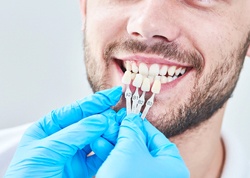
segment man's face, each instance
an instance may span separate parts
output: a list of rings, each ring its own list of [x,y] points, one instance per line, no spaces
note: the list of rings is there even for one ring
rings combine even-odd
[[[161,68],[165,66],[175,66],[186,70],[186,72],[173,81],[163,84],[160,94],[156,95],[155,101],[146,118],[152,123],[168,137],[177,135],[187,130],[195,127],[212,116],[227,100],[230,96],[236,84],[250,40],[250,19],[248,15],[250,11],[250,0],[140,0],[90,0],[86,2],[85,33],[85,59],[87,72],[89,81],[93,90],[96,91],[119,85],[122,85],[121,81],[124,71],[123,62],[135,63],[138,67],[140,63],[145,63],[149,67],[153,64],[158,64]],[[118,108],[126,106],[123,98]],[[131,87],[133,92],[135,87]]]

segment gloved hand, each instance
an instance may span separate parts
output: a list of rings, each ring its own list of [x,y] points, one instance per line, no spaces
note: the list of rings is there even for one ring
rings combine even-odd
[[[175,144],[171,143],[167,138],[145,119],[146,120],[142,120],[138,115],[131,114],[124,118],[121,124],[118,139],[116,144],[114,148],[109,155],[106,160],[100,168],[97,173],[97,178],[155,178],[153,177],[162,178],[186,178],[190,176],[187,168],[183,160],[180,155],[178,150]],[[96,145],[105,147],[105,148],[113,146],[103,139],[102,140],[101,144],[95,143]]]
[[[6,178],[29,177],[33,178],[38,177],[85,177],[93,177],[104,160],[95,155],[87,157],[91,150],[89,145],[102,135],[106,134],[107,140],[111,143],[115,143],[115,140],[108,140],[112,138],[116,139],[115,133],[118,133],[118,126],[115,121],[115,117],[116,113],[109,108],[115,105],[120,99],[122,92],[121,87],[115,87],[113,89],[102,91],[66,107],[53,111],[36,123],[31,126],[25,133],[22,139],[11,163],[5,175]],[[106,150],[107,155],[110,150]],[[110,132],[111,137],[108,136]]]

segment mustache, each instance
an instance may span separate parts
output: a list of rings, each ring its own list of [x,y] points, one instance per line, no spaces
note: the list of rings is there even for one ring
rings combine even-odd
[[[174,42],[158,42],[151,45],[149,45],[140,41],[132,39],[126,39],[128,40],[123,40],[117,41],[110,43],[105,47],[104,54],[104,58],[106,61],[111,60],[112,56],[114,56],[117,51],[122,51],[130,53],[139,53],[152,54],[162,56],[170,60],[177,61],[183,63],[187,63],[191,65],[197,70],[198,74],[202,71],[204,64],[203,58],[201,54],[198,52],[194,50],[186,50],[182,49],[180,45],[178,43]]]

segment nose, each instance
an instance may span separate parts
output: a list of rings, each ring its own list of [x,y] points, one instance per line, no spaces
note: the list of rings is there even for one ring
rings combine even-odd
[[[171,6],[168,5],[167,1],[159,0],[146,0],[138,6],[137,5],[138,9],[133,9],[133,11],[129,19],[128,18],[127,28],[127,32],[135,38],[142,40],[148,40],[152,41],[154,39],[159,39],[170,42],[174,41],[179,35],[180,34],[180,30],[177,26],[173,15],[174,9],[171,9]]]

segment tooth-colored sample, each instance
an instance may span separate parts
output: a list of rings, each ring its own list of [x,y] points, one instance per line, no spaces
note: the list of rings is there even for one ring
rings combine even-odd
[[[151,97],[147,100],[146,105],[146,106],[143,111],[141,117],[143,120],[144,120],[149,110],[152,106],[154,104],[154,100],[155,94],[154,92]]]
[[[168,77],[168,83],[173,81],[173,77],[169,76]]]
[[[132,70],[131,63],[129,61],[125,61],[125,66],[127,67],[125,67],[127,71],[131,71]]]
[[[136,76],[136,73],[131,73],[131,79],[134,80]]]
[[[168,75],[173,76],[175,74],[176,66],[171,66],[168,70]]]
[[[183,68],[180,73],[183,75],[186,71],[186,68]]]
[[[153,85],[151,89],[151,92],[156,94],[160,93],[161,87],[161,82],[159,80],[155,80]]]
[[[150,79],[150,83],[151,85],[154,81],[154,77],[152,76],[148,76],[149,81]]]
[[[130,114],[132,109],[131,108],[131,101],[132,93],[128,84],[125,92],[126,104],[127,114]]]
[[[161,77],[162,76],[166,75],[168,70],[168,66],[165,65],[161,67],[160,72]]]
[[[131,82],[131,72],[130,71],[126,71],[123,76],[122,79],[122,83],[126,84],[130,84]]]
[[[150,91],[150,79],[148,78],[144,78],[141,88],[141,90],[146,92]]]
[[[153,76],[157,76],[159,74],[160,68],[158,64],[152,64],[149,69],[148,75]]]
[[[146,64],[144,63],[140,63],[139,68],[139,73],[143,75],[144,76],[148,76],[148,68]]]
[[[140,74],[136,74],[136,76],[134,80],[133,81],[132,85],[138,88],[141,87],[143,79],[143,76]]]
[[[175,74],[177,77],[179,75],[182,69],[181,67],[180,67],[176,69]]]
[[[133,73],[138,73],[139,70],[135,62],[133,62],[132,65],[132,69]]]
[[[162,84],[164,84],[168,82],[168,78],[165,76],[161,76],[161,80],[160,80]]]
[[[146,93],[144,90],[138,101],[137,107],[136,108],[136,112],[134,113],[139,114],[141,110],[141,109],[145,102],[145,93]],[[150,85],[149,88],[150,90]]]

